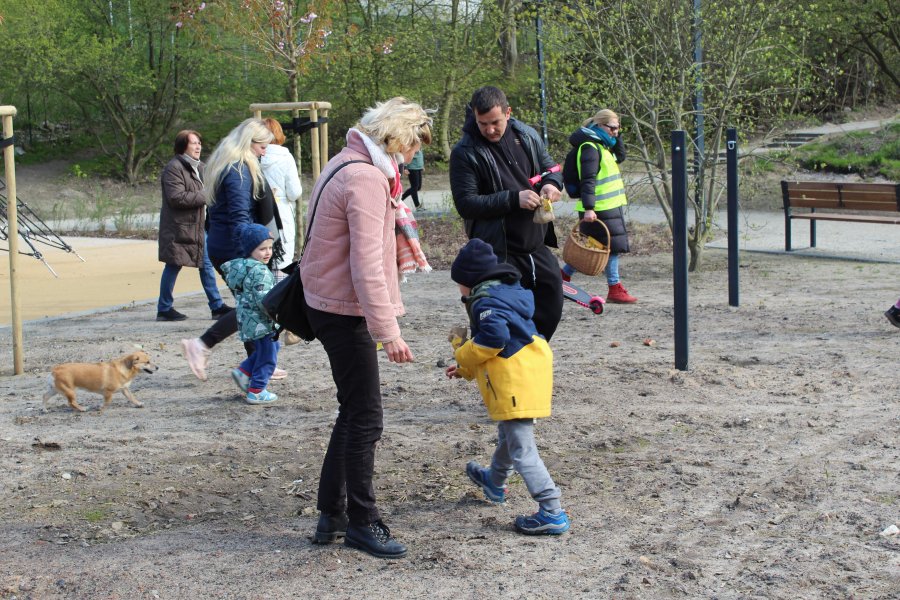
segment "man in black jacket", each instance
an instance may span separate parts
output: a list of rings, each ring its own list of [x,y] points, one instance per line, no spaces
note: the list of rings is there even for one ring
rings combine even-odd
[[[511,117],[511,110],[504,92],[492,85],[476,89],[467,110],[467,118],[463,128],[463,135],[452,151],[450,161],[450,185],[456,209],[465,221],[466,232],[469,238],[479,238],[491,245],[499,259],[516,267],[522,275],[521,285],[533,292],[535,299],[534,321],[538,331],[549,341],[556,329],[561,318],[563,301],[562,284],[558,261],[547,246],[558,247],[553,224],[537,224],[533,222],[534,211],[541,203],[542,196],[558,201],[562,187],[562,176],[558,173],[546,175],[534,187],[528,182],[529,178],[547,171],[555,164],[535,130]]]

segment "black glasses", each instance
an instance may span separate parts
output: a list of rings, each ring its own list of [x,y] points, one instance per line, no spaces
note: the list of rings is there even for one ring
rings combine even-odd
[[[611,131],[618,131],[620,130],[620,126],[604,125],[607,128]]]

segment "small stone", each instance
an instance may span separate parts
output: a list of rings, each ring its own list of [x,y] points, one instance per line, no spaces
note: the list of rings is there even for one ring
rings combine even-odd
[[[622,344],[618,341],[611,341],[609,345],[610,347],[615,348],[619,347]]]
[[[65,472],[61,474],[61,477],[65,480],[70,480],[73,478],[72,477],[71,473]]]
[[[900,534],[900,528],[896,527],[898,526],[893,524],[886,528],[882,531],[881,531],[880,535],[884,537],[888,537]]]

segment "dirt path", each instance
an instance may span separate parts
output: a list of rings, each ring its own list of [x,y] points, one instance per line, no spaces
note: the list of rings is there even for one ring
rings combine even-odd
[[[145,306],[26,327],[26,375],[12,377],[9,329],[0,348],[0,469],[0,598],[511,598],[888,598],[900,595],[900,536],[880,536],[889,525],[899,525],[897,484],[900,473],[897,362],[900,334],[881,314],[897,296],[900,266],[744,254],[741,308],[728,308],[724,252],[710,250],[704,272],[691,275],[691,370],[673,370],[671,257],[629,257],[622,262],[623,277],[641,301],[634,306],[612,306],[599,318],[569,302],[553,346],[556,355],[554,416],[537,424],[541,453],[561,487],[574,528],[558,539],[530,539],[513,532],[511,519],[534,508],[520,479],[513,480],[508,507],[484,503],[462,472],[467,459],[487,460],[496,434],[471,383],[445,380],[441,365],[451,358],[445,331],[465,319],[446,271],[413,277],[402,289],[409,313],[401,323],[418,361],[402,367],[381,363],[387,427],[378,451],[376,488],[387,522],[411,550],[408,559],[388,563],[342,547],[311,545],[319,467],[335,409],[334,391],[321,345],[285,348],[280,362],[292,375],[275,388],[283,400],[266,409],[244,405],[226,374],[240,356],[240,343],[232,340],[215,349],[209,383],[194,380],[178,351],[179,338],[197,334],[207,322],[204,298],[194,297],[183,307],[192,319],[181,323],[155,323]],[[135,409],[119,396],[105,413],[73,414],[58,397],[45,415],[39,408],[48,368],[62,360],[105,360],[137,345],[147,349],[162,368],[133,386],[146,408]],[[96,409],[101,399],[87,395],[84,404]]]

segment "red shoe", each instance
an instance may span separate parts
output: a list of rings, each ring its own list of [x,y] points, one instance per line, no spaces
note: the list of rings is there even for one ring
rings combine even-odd
[[[617,283],[617,284],[609,286],[609,290],[607,298],[607,302],[612,303],[635,303],[638,299],[635,297],[631,296],[621,283]]]
[[[570,282],[571,280],[571,276],[567,274],[564,270],[560,269],[561,276],[562,280],[566,282]]]

